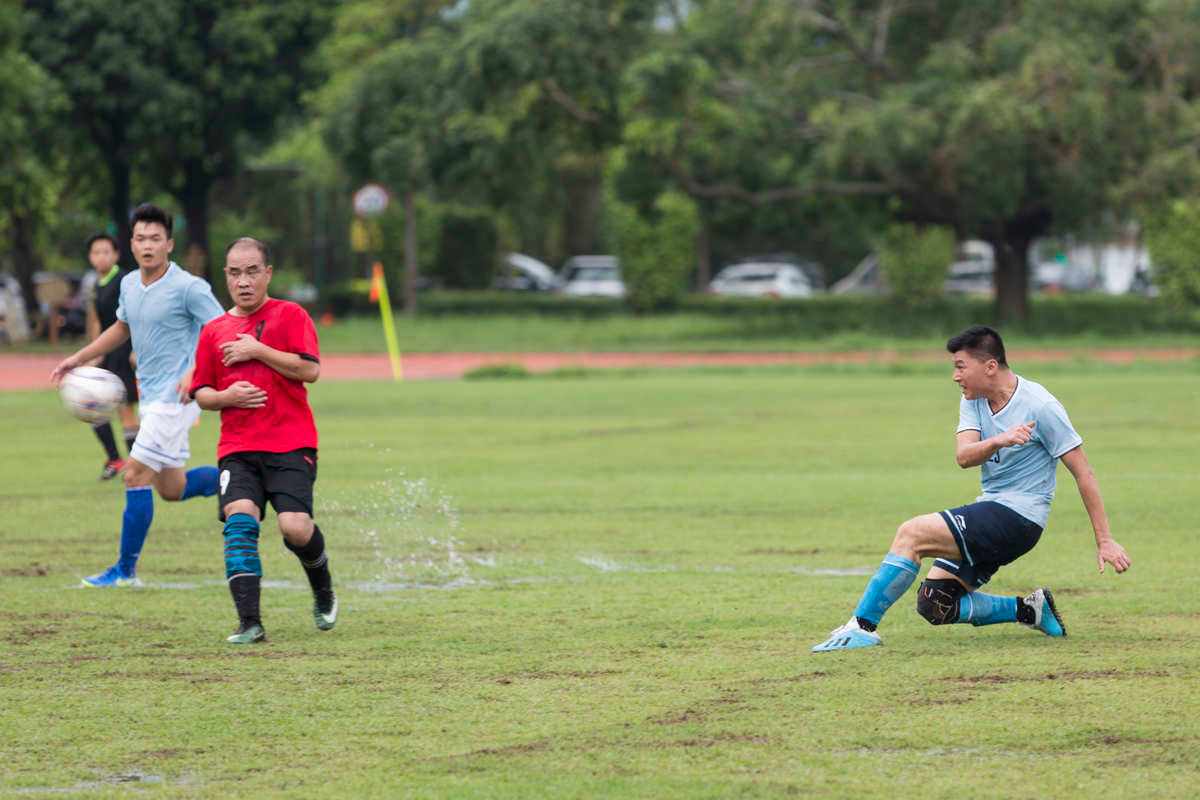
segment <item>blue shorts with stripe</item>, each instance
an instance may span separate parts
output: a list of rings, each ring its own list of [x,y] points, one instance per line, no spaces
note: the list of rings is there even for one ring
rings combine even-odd
[[[1044,528],[1002,504],[992,501],[983,501],[942,511],[940,515],[946,522],[958,546],[962,558],[957,561],[941,558],[935,560],[934,565],[952,573],[971,587],[978,588],[987,583],[999,567],[1012,562],[1032,549],[1038,542]]]

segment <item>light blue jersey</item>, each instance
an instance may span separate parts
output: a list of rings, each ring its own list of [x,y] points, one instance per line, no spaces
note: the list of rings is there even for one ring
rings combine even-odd
[[[983,493],[976,501],[992,501],[1002,504],[1044,528],[1055,492],[1057,459],[1082,444],[1082,439],[1074,429],[1062,404],[1039,384],[1017,376],[1017,389],[1004,408],[993,415],[986,398],[961,399],[958,431],[977,430],[986,439],[1022,423],[1036,422],[1030,441],[1024,445],[1002,448],[983,464],[981,480]]]
[[[148,286],[142,284],[140,270],[131,271],[121,282],[117,318],[129,325],[133,349],[137,359],[137,375],[140,403],[165,402],[178,403],[178,382],[193,363],[199,333],[204,324],[224,313],[207,282],[187,272],[171,261],[162,277]]]

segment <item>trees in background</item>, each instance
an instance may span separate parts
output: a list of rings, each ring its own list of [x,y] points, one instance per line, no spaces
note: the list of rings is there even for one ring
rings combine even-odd
[[[155,0],[132,13],[108,0],[25,0],[35,22],[25,34],[25,52],[62,87],[75,136],[48,136],[77,170],[101,163],[109,213],[121,225],[132,194],[172,193],[185,211],[189,239],[205,248],[214,191],[251,164],[300,173],[313,197],[341,196],[366,179],[386,183],[400,202],[383,227],[401,229],[410,283],[418,261],[455,260],[430,271],[451,285],[484,284],[490,256],[468,264],[459,240],[532,253],[550,262],[595,249],[622,249],[670,226],[673,251],[632,267],[658,290],[692,277],[703,286],[718,261],[764,252],[789,251],[823,261],[843,275],[892,224],[949,228],[960,239],[985,238],[996,251],[998,317],[1021,318],[1028,312],[1030,242],[1049,233],[1095,233],[1136,218],[1169,220],[1172,200],[1195,195],[1200,187],[1200,10],[1189,0],[734,0],[433,0],[241,3],[234,0]],[[690,244],[676,241],[683,230],[695,232]],[[43,169],[66,163],[47,156]],[[219,209],[238,207],[217,196]]]

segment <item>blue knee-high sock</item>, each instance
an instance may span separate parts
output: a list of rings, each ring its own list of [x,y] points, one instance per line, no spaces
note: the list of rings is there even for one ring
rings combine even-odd
[[[144,543],[153,519],[153,489],[149,486],[127,488],[125,509],[123,515],[118,566],[127,575],[133,575]]]
[[[224,528],[224,554],[227,582],[242,625],[261,624],[260,611],[261,564],[258,551],[259,523],[252,515],[239,513],[229,516]]]
[[[214,496],[218,490],[219,469],[214,466],[202,466],[190,470],[185,474],[186,481],[184,491],[180,499],[185,500],[195,496]]]
[[[969,623],[975,626],[982,626],[1000,623],[1017,621],[1017,598],[1013,596],[995,596],[977,592],[971,592],[959,598],[959,613],[957,623]]]
[[[919,564],[899,555],[889,553],[867,586],[854,613],[857,618],[877,626],[888,609],[913,583],[919,571]]]

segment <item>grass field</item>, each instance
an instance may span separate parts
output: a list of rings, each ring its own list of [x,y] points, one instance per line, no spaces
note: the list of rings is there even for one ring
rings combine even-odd
[[[807,649],[847,617],[900,520],[974,498],[979,474],[957,469],[951,454],[958,399],[945,371],[844,369],[653,373],[571,379],[407,384],[318,384],[312,392],[322,438],[318,506],[342,600],[343,618],[331,634],[313,629],[302,572],[267,520],[264,529],[264,616],[271,642],[239,650],[222,643],[235,621],[222,577],[220,530],[212,501],[157,506],[141,569],[145,590],[77,590],[79,577],[112,563],[123,499],[119,485],[97,483],[100,449],[87,428],[66,418],[50,392],[0,394],[0,572],[6,619],[0,639],[0,796],[361,797],[1195,797],[1200,763],[1200,611],[1195,574],[1199,371],[1195,364],[1121,368],[1067,365],[1029,370],[1067,403],[1100,478],[1116,534],[1135,560],[1126,576],[1097,575],[1091,531],[1069,475],[1061,469],[1059,498],[1040,546],[993,579],[993,592],[1023,594],[1041,583],[1053,587],[1072,636],[1056,641],[1016,625],[931,628],[915,614],[910,591],[881,626],[885,648],[815,657]],[[192,437],[193,464],[212,461],[217,421],[208,416]]]

